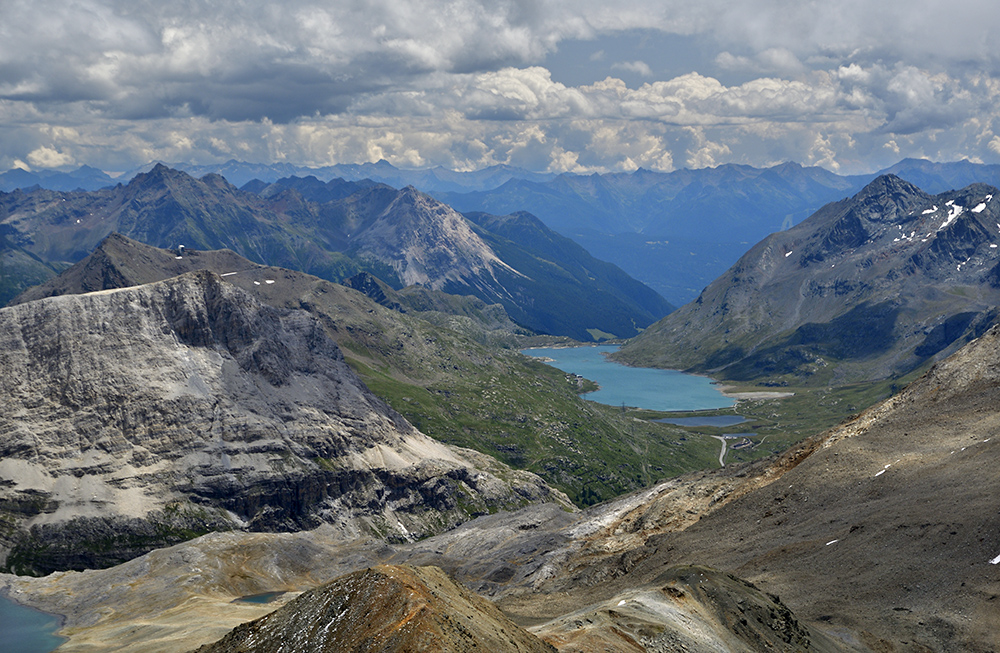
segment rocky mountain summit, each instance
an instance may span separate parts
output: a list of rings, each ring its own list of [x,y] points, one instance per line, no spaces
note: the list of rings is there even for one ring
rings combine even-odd
[[[426,437],[366,389],[349,367],[319,321],[303,311],[271,308],[211,272],[203,271],[144,286],[39,300],[0,309],[0,429],[5,435],[0,454],[0,509],[7,524],[2,545],[6,568],[22,572],[104,566],[216,529],[296,530],[331,521],[347,538],[370,532],[402,539],[428,535],[480,513],[542,500],[566,500],[533,475],[513,471],[478,453],[454,449]]]
[[[450,651],[459,653],[488,650],[515,653],[555,653],[556,649],[515,624],[490,602],[454,582],[437,567],[378,566],[347,575],[304,594],[273,613],[238,627],[220,641],[198,649],[198,653],[234,653],[246,650],[311,652],[344,651]]]
[[[801,382],[836,383],[902,376],[930,360],[944,357],[986,330],[996,317],[1000,294],[1000,205],[994,199],[997,189],[979,184],[933,196],[890,174],[877,178],[851,199],[827,205],[801,224],[763,239],[695,300],[649,328],[619,353],[619,360],[707,372],[719,378],[747,381],[764,378]]]

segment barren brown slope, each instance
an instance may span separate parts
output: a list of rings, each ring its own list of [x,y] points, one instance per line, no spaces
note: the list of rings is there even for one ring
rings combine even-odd
[[[554,649],[512,622],[491,603],[456,584],[436,567],[380,566],[347,575],[304,594],[280,609],[266,616],[238,627],[220,641],[200,648],[199,653],[273,652],[292,651],[297,653],[445,651],[460,653],[475,651],[554,653]]]
[[[996,472],[1000,448],[1000,328],[995,327],[893,398],[813,442],[816,450],[771,482],[729,503],[682,532],[652,537],[643,549],[632,552],[632,560],[643,560],[607,588],[643,586],[669,565],[698,562],[728,570],[780,596],[799,617],[834,632],[856,632],[859,641],[877,650],[993,651],[1000,648],[1000,476]]]

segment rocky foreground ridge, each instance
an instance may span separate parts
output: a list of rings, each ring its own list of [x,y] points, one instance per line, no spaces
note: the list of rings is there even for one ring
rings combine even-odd
[[[427,438],[363,387],[319,322],[306,312],[268,307],[211,272],[203,271],[144,286],[38,300],[0,310],[0,514],[5,524],[0,547],[6,569],[22,573],[105,566],[214,530],[293,531],[331,522],[345,538],[367,533],[404,540],[431,534],[485,512],[542,500],[566,500],[533,475],[511,470],[476,452],[452,448]]]
[[[556,649],[515,624],[489,601],[455,583],[440,568],[381,565],[347,575],[304,594],[286,606],[258,620],[239,626],[219,642],[198,649],[198,653],[234,653],[250,650],[304,653],[336,651],[448,651],[455,653],[490,651],[517,653],[555,653]]]

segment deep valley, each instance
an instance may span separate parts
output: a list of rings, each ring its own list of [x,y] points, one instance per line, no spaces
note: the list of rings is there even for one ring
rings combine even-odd
[[[1000,214],[991,185],[938,188],[922,167],[928,191],[893,173],[851,182],[792,165],[761,172],[733,166],[685,183],[656,176],[503,180],[494,190],[393,188],[382,181],[286,177],[234,186],[214,171],[197,178],[160,164],[126,183],[93,190],[21,189],[0,193],[4,306],[0,313],[0,590],[18,602],[63,617],[61,651],[563,651],[997,651],[1000,645],[1000,521],[997,517],[1000,367]],[[719,252],[728,266],[692,300],[677,309],[653,289],[554,230],[556,204],[570,202],[593,227],[612,214],[626,223],[670,200],[657,228],[679,234],[680,215],[710,206],[763,205],[787,179],[811,179],[805,191],[747,219]],[[596,383],[520,353],[525,347],[576,347],[599,341],[622,345],[612,358],[632,366],[683,370],[715,378],[734,406],[667,411],[586,400]],[[780,210],[796,222],[732,253]],[[552,209],[543,220],[523,211],[533,206]],[[690,423],[683,419],[722,416],[730,422]]]

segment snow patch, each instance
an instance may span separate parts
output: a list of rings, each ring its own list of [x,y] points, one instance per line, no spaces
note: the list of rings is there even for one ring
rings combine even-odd
[[[827,542],[825,546],[829,546],[835,543],[839,542],[839,539],[835,539],[828,542]]]
[[[979,213],[983,211],[986,207],[986,203],[984,202],[985,203],[980,203],[974,208],[972,210],[973,213]]]
[[[924,210],[921,215],[926,215],[934,213],[936,213],[938,209],[939,208],[935,205],[930,209]]]
[[[227,272],[229,273],[224,273],[219,276],[224,277],[231,276],[237,274],[237,272]]]
[[[995,565],[1000,564],[1000,555],[997,556],[997,557],[991,560],[990,559],[990,564],[991,564]]]
[[[794,251],[789,251],[784,255],[786,258],[790,256],[793,252]]]
[[[265,280],[265,283],[269,285],[276,283],[274,282],[276,281],[268,279],[270,280]]]
[[[951,206],[947,217],[938,229],[939,231],[947,227],[964,211],[964,207],[956,205],[952,205],[952,201],[949,201],[949,206]]]

